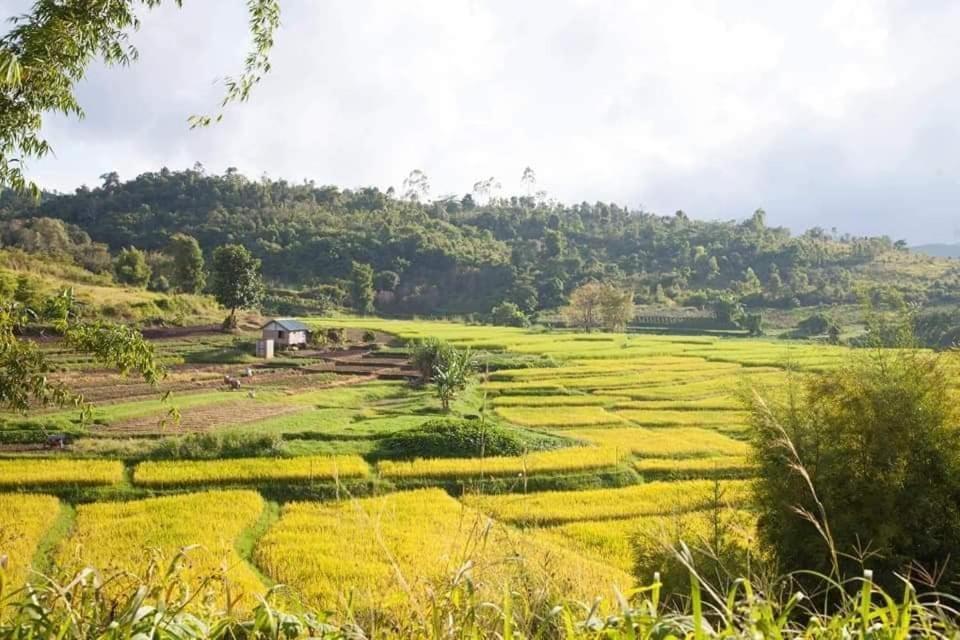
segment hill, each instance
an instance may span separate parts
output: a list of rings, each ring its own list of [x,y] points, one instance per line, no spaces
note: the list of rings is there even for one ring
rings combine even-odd
[[[817,228],[795,236],[786,228],[768,226],[762,209],[742,221],[693,220],[681,212],[666,217],[605,202],[566,205],[539,197],[517,196],[497,198],[475,194],[421,202],[414,192],[403,198],[371,187],[354,190],[274,180],[250,180],[232,170],[213,176],[198,168],[184,171],[159,170],[122,182],[111,173],[98,188],[81,187],[71,194],[45,194],[39,203],[7,193],[0,200],[0,222],[9,225],[23,219],[58,219],[114,252],[130,244],[148,250],[161,250],[176,231],[195,236],[207,254],[222,243],[243,243],[260,258],[272,292],[283,290],[335,306],[350,302],[352,263],[368,264],[375,273],[378,309],[386,314],[487,314],[495,304],[510,300],[527,312],[557,308],[573,288],[590,279],[616,280],[633,289],[638,304],[703,306],[720,295],[733,295],[752,307],[779,308],[856,303],[858,288],[865,284],[897,288],[913,303],[936,304],[960,302],[960,268],[953,263],[915,255],[887,237],[836,236]]]
[[[960,244],[952,244],[940,243],[938,244],[928,244],[911,247],[911,251],[934,257],[951,258],[960,258]]]
[[[210,297],[195,295],[173,295],[117,285],[109,274],[98,274],[65,260],[58,260],[49,255],[42,256],[34,255],[15,249],[0,249],[0,295],[16,297],[22,302],[37,300],[65,289],[72,289],[77,300],[88,316],[146,324],[174,324],[220,322],[224,313]]]

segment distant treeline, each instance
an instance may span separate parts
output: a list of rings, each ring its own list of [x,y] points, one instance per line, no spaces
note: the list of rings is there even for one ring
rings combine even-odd
[[[680,211],[667,217],[606,203],[564,205],[539,196],[492,197],[488,188],[460,197],[431,200],[413,190],[403,197],[373,188],[352,190],[274,180],[251,180],[233,170],[214,176],[198,168],[182,171],[162,169],[122,183],[115,173],[104,175],[101,187],[81,187],[72,194],[44,194],[39,202],[13,193],[0,194],[0,242],[43,252],[46,239],[93,270],[110,268],[110,254],[134,245],[148,253],[166,250],[174,233],[195,237],[207,258],[215,247],[230,243],[245,245],[260,260],[270,290],[296,294],[300,298],[350,306],[356,263],[372,268],[376,310],[387,313],[486,314],[498,303],[513,302],[525,313],[561,307],[575,287],[590,280],[614,281],[634,292],[636,303],[676,303],[703,307],[719,296],[734,296],[749,307],[789,307],[856,302],[860,283],[871,278],[869,265],[880,257],[904,253],[905,245],[885,237],[838,236],[817,228],[795,237],[785,228],[767,226],[762,209],[743,221],[692,220]],[[960,301],[960,279],[956,270],[947,276],[877,284],[899,288],[910,302],[947,303]],[[67,224],[56,230],[47,222],[24,219],[57,219]]]

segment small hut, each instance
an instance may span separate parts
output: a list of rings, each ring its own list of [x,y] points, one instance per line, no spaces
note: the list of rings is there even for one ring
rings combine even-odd
[[[310,330],[307,326],[298,321],[290,319],[279,318],[271,320],[261,327],[262,337],[262,341],[272,341],[279,348],[288,348],[294,346],[307,344]]]

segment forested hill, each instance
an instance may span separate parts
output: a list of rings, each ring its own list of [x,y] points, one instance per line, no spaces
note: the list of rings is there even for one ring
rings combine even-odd
[[[637,302],[700,304],[722,293],[735,295],[750,306],[778,307],[855,301],[858,281],[888,282],[885,265],[934,259],[915,257],[889,238],[837,237],[816,228],[796,237],[783,228],[767,226],[764,212],[758,211],[743,221],[717,222],[690,219],[681,212],[666,217],[606,203],[566,205],[531,197],[478,198],[476,194],[421,203],[372,188],[351,190],[282,181],[250,180],[234,171],[212,176],[200,170],[173,171],[166,169],[123,182],[110,173],[99,188],[78,188],[74,194],[46,194],[39,203],[8,193],[0,199],[0,217],[7,229],[23,218],[55,218],[74,225],[114,251],[130,245],[149,250],[163,250],[174,232],[194,235],[206,253],[225,243],[242,243],[262,259],[265,278],[277,287],[318,289],[333,297],[349,292],[348,280],[353,262],[369,264],[377,275],[378,308],[393,313],[444,313],[487,312],[496,304],[509,299],[528,311],[557,307],[575,286],[590,279],[614,280],[633,288]],[[959,278],[955,267],[931,262],[929,268],[910,265],[911,280],[898,279],[906,294],[924,303],[956,300]]]

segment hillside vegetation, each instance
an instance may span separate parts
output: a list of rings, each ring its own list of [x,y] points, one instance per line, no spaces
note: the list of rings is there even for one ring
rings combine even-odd
[[[122,183],[115,173],[103,176],[103,184],[95,188],[80,187],[72,194],[46,194],[40,202],[7,192],[0,200],[0,239],[16,246],[24,244],[23,219],[67,222],[72,235],[86,234],[88,242],[113,252],[132,245],[148,251],[162,251],[176,232],[196,237],[208,257],[214,248],[231,242],[247,246],[262,263],[264,277],[274,284],[266,302],[290,302],[283,288],[295,289],[297,300],[319,306],[354,305],[358,265],[368,270],[376,291],[376,308],[385,313],[456,314],[487,313],[500,302],[511,301],[527,314],[564,305],[570,292],[589,279],[619,282],[632,291],[637,304],[705,306],[719,296],[731,295],[751,307],[781,308],[857,302],[858,289],[865,284],[896,288],[912,303],[939,304],[960,302],[960,265],[908,252],[904,244],[885,237],[851,237],[814,228],[796,237],[784,228],[767,226],[766,214],[760,209],[743,221],[697,221],[680,212],[663,216],[610,203],[560,204],[541,195],[500,197],[483,188],[464,196],[431,200],[414,189],[402,195],[374,188],[352,189],[268,180],[251,180],[232,170],[214,176],[198,168],[182,171],[162,169]]]

